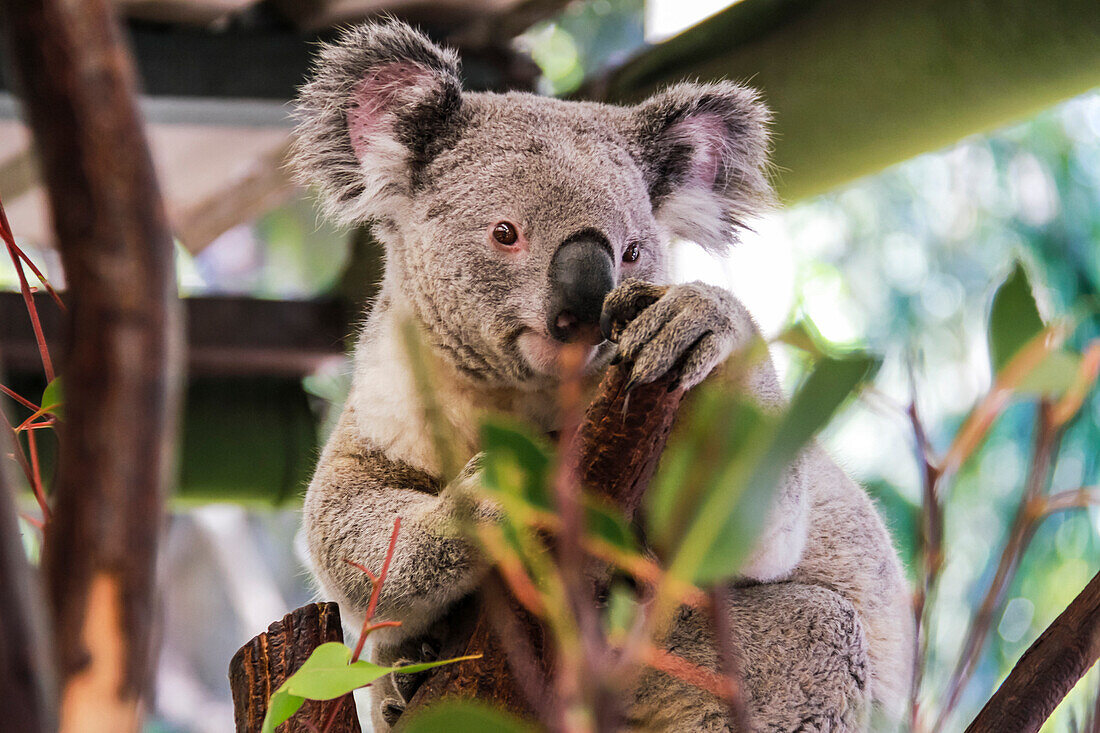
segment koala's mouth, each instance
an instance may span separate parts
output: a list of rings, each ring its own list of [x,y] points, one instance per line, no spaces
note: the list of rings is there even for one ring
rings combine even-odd
[[[558,372],[558,357],[563,344],[550,336],[535,329],[527,328],[521,332],[516,340],[517,347],[521,355],[534,372],[547,376],[555,376]],[[607,342],[597,342],[589,345],[586,361],[586,366],[592,366],[600,350]]]

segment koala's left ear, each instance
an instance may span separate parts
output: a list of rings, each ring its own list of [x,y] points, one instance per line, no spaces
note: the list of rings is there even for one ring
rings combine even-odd
[[[770,113],[754,90],[729,81],[710,84],[678,84],[628,110],[628,135],[637,146],[635,154],[645,176],[656,218],[674,235],[691,240],[712,251],[720,251],[735,241],[747,218],[768,208],[774,199],[767,175]]]

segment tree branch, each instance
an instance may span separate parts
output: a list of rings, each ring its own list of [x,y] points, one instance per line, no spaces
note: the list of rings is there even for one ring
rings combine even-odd
[[[14,0],[0,4],[7,50],[35,139],[69,290],[69,352],[62,369],[66,382],[66,421],[60,425],[60,450],[53,516],[47,528],[42,564],[51,605],[62,689],[61,731],[137,731],[150,692],[157,548],[175,433],[182,342],[173,248],[136,100],[134,70],[108,0]]]
[[[1068,692],[1100,657],[1100,574],[1097,574],[1067,608],[1039,637],[1023,655],[1004,682],[967,729],[967,733],[1030,733],[1037,731]]]
[[[657,465],[683,397],[683,390],[668,391],[669,378],[637,387],[626,393],[627,373],[624,366],[612,367],[605,375],[579,429],[574,469],[581,485],[590,488],[607,498],[630,518],[634,514]],[[482,652],[483,658],[463,664],[441,667],[418,690],[401,721],[411,717],[411,713],[445,696],[471,697],[528,716],[542,703],[529,698],[524,691],[546,689],[548,672],[547,637],[540,625],[509,595],[502,598],[499,591],[507,585],[496,579],[487,586],[494,592],[491,604],[483,601],[475,614],[468,607],[462,612],[476,617],[440,651],[444,657]],[[513,661],[507,651],[520,629],[525,660]],[[525,679],[537,672],[543,679]],[[490,605],[497,611],[491,615],[486,611]]]

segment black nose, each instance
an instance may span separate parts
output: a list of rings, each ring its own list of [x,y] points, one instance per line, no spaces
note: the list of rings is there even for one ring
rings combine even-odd
[[[558,249],[551,262],[549,273],[550,295],[547,323],[549,333],[557,340],[563,342],[585,341],[595,344],[602,340],[599,323],[604,298],[614,288],[614,268],[610,245],[603,236],[595,232],[585,232],[569,238]]]

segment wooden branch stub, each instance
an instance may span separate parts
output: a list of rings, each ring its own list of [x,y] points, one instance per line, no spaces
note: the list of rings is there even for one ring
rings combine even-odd
[[[241,647],[230,661],[229,677],[233,700],[237,733],[257,733],[261,728],[271,695],[289,676],[299,669],[315,648],[326,642],[344,642],[338,606],[335,602],[309,604],[292,612]],[[341,706],[330,733],[360,733],[353,695],[349,694],[336,700],[324,701],[307,700],[300,711],[280,728],[281,733],[307,733],[311,729],[302,723],[302,719],[311,721],[320,730],[336,704]]]
[[[1069,605],[1026,651],[997,691],[967,729],[967,733],[1030,733],[1038,730],[1068,692],[1100,657],[1100,573],[1098,573]]]
[[[540,700],[531,700],[544,688],[547,670],[546,637],[541,625],[521,609],[500,578],[493,573],[483,586],[478,603],[461,607],[448,616],[458,625],[463,617],[472,619],[468,625],[455,629],[441,651],[444,657],[482,653],[482,659],[439,668],[420,688],[409,704],[403,721],[420,708],[445,697],[470,697],[530,718]],[[577,474],[583,486],[610,499],[628,518],[632,518],[660,458],[684,394],[682,390],[669,391],[670,377],[633,389],[629,394],[624,390],[629,376],[625,365],[608,369],[579,429],[580,440]],[[517,668],[526,661],[530,669]]]

